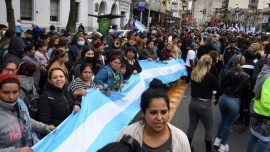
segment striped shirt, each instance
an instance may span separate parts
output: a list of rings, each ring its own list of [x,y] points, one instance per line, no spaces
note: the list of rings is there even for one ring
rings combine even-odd
[[[71,82],[69,86],[69,90],[70,90],[74,93],[76,91],[83,89],[88,90],[86,89],[93,88],[97,88],[97,85],[92,81],[94,80],[90,79],[90,85],[88,85],[82,82],[80,78],[77,78],[75,79]],[[82,99],[82,96],[77,96],[77,99],[80,103]]]

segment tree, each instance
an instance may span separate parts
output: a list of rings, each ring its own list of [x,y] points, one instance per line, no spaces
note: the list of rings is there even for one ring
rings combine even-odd
[[[72,33],[74,33],[76,30],[76,0],[70,0],[70,9],[68,23],[67,22],[66,30],[68,30]]]
[[[14,30],[15,30],[15,22],[14,11],[12,5],[12,0],[5,0],[6,4],[7,19],[8,24],[8,28]]]

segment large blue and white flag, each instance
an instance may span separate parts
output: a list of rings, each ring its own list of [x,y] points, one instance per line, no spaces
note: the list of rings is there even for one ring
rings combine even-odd
[[[187,73],[183,59],[171,59],[167,65],[161,62],[140,61],[140,64],[143,70],[140,74],[134,75],[129,79],[129,83],[124,85],[122,92],[112,92],[111,96],[109,97],[97,89],[89,89],[87,95],[83,97],[81,109],[77,114],[72,114],[61,124],[57,128],[56,134],[51,133],[31,148],[35,151],[42,151],[71,152],[78,151],[82,152],[86,151],[91,152],[95,152],[107,144],[115,141],[119,134],[130,122],[139,111],[140,109],[140,98],[142,93],[148,88],[149,84],[153,78],[157,78],[161,80],[165,83],[171,82],[176,80]]]

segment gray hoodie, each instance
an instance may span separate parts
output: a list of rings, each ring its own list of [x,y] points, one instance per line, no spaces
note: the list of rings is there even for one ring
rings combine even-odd
[[[21,87],[28,91],[28,92],[32,92],[32,94],[37,95],[38,95],[38,94],[35,87],[34,82],[34,81],[33,77],[31,77],[23,75],[18,75],[19,78],[21,82]],[[20,91],[19,98],[23,100],[25,98],[25,94],[22,90],[22,88]]]
[[[262,69],[257,78],[255,86],[254,85],[255,99],[257,100],[261,98],[261,92],[262,86],[264,82],[266,79],[266,78],[270,77],[270,66],[266,64],[265,64]]]
[[[18,117],[12,111],[1,106],[0,107],[0,152],[19,152],[21,147],[22,147],[21,138],[22,140],[22,125],[20,122]],[[30,118],[28,114],[28,119],[30,122],[31,130],[35,132],[44,133],[46,125],[40,122],[38,122]],[[23,101],[20,102],[23,103]]]

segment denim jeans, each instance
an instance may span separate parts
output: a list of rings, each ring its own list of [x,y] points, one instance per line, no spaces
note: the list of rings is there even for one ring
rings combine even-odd
[[[246,152],[253,152],[255,144],[258,142],[259,143],[258,147],[257,152],[267,152],[268,148],[269,150],[270,142],[265,142],[261,140],[259,140],[256,136],[255,137],[252,133],[251,136],[249,140]]]
[[[240,110],[240,99],[238,98],[231,97],[224,94],[222,94],[219,99],[219,107],[221,115],[221,120],[219,124],[217,135],[217,137],[221,139],[221,144],[226,145],[227,143],[228,137],[229,139],[230,130]]]

